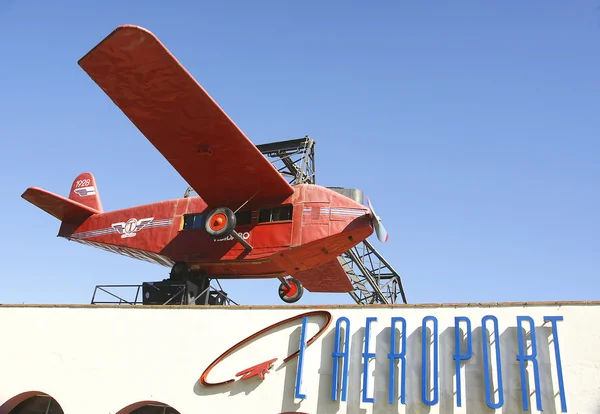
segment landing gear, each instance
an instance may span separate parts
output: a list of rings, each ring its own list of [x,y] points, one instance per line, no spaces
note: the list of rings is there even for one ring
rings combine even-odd
[[[289,303],[294,303],[298,301],[302,297],[304,289],[301,282],[294,278],[286,278],[288,279],[279,278],[282,282],[279,288],[279,296],[284,302]]]

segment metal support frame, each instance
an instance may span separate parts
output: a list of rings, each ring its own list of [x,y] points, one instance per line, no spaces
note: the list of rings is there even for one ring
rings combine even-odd
[[[258,150],[268,158],[277,170],[280,173],[286,178],[291,185],[304,184],[316,184],[315,146],[316,142],[307,135],[303,138],[295,139],[284,141],[268,143],[257,145]],[[185,198],[189,197],[195,192],[191,186],[188,186],[183,196]]]
[[[186,282],[172,283],[170,285],[178,289],[172,297],[159,305],[189,305],[198,304],[209,305],[212,299],[219,298],[225,306],[239,305],[238,303],[229,298],[223,290],[218,280],[212,279],[211,281],[215,282],[217,286],[208,285],[207,287],[201,286],[201,291],[197,289],[199,286],[190,287]],[[144,305],[142,294],[143,285],[97,285],[94,290],[91,302],[94,305],[108,304],[129,305]],[[198,303],[200,299],[203,303]],[[193,296],[189,295],[193,292]]]
[[[275,167],[288,181],[291,185],[304,184],[316,184],[315,145],[316,141],[307,136],[303,138],[257,145],[257,147],[271,162]]]
[[[371,245],[369,241],[365,240],[339,257],[338,258],[354,286],[355,290],[349,293],[352,298],[359,304],[394,304],[400,301],[407,304],[407,301],[400,276],[375,248]]]

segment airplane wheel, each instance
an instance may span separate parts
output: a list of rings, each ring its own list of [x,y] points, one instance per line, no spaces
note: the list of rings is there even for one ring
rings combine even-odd
[[[170,278],[173,280],[183,280],[185,277],[189,272],[189,268],[186,262],[178,262],[174,264],[170,273]]]
[[[236,223],[236,218],[234,212],[228,208],[217,208],[208,215],[205,222],[205,230],[212,238],[218,239],[226,237],[234,230]]]
[[[294,278],[287,278],[286,281],[290,286],[288,289],[282,282],[279,288],[279,295],[282,300],[287,303],[294,303],[298,301],[302,297],[304,289],[301,282]]]

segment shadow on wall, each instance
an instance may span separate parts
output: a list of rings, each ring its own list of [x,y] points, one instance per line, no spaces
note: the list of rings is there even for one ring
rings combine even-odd
[[[34,412],[43,412],[47,414],[64,414],[64,413],[59,403],[52,397],[42,392],[36,391],[28,391],[13,397],[0,406],[0,414],[26,414]]]

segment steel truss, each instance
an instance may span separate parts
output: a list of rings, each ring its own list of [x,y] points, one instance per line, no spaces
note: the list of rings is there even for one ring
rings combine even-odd
[[[357,304],[395,304],[400,302],[407,303],[406,297],[400,276],[375,248],[366,240],[337,258],[346,271],[355,290],[348,293]],[[316,184],[315,151],[315,141],[307,135],[303,138],[262,144],[256,146],[274,166],[288,181],[291,185],[306,184]],[[127,304],[139,304],[146,303],[143,298],[139,297],[144,285],[97,285],[92,300],[92,304],[110,303]],[[238,305],[227,296],[219,287],[209,287],[210,297],[205,304]],[[185,292],[186,287],[182,285],[180,289],[163,304],[185,304],[196,303],[194,297],[190,298]],[[134,299],[127,300],[107,289],[124,288],[136,289]],[[328,187],[345,195],[352,194],[352,198],[358,197],[357,201],[363,204],[362,191],[337,187]],[[113,298],[111,302],[101,301],[96,298],[98,291]],[[195,193],[192,188],[188,187],[183,196],[188,197]],[[172,287],[178,289],[178,284],[173,282]],[[219,283],[217,279],[210,279],[214,282]]]

